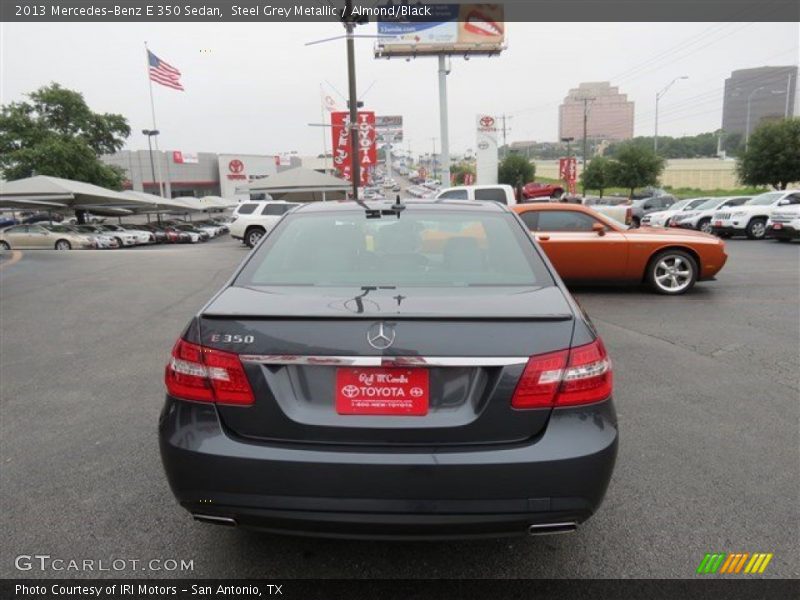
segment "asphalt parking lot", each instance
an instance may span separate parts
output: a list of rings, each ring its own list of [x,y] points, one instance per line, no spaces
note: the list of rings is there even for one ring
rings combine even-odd
[[[660,297],[641,290],[589,288],[573,290],[597,325],[614,360],[621,442],[616,470],[602,509],[576,533],[561,536],[439,543],[382,543],[288,538],[195,523],[174,501],[161,469],[155,428],[163,399],[163,368],[172,345],[188,319],[224,281],[248,251],[231,239],[222,239],[198,246],[173,246],[99,252],[28,251],[12,264],[8,255],[0,263],[0,438],[2,462],[0,576],[297,577],[453,577],[618,577],[691,578],[705,552],[774,552],[766,577],[800,577],[799,497],[800,245],[735,240],[728,243],[729,262],[716,282],[701,283],[685,297]],[[20,554],[46,554],[63,559],[194,560],[192,572],[127,569],[113,572],[18,572],[13,559]]]

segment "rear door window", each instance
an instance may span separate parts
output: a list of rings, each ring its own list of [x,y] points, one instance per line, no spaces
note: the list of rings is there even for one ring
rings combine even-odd
[[[237,209],[236,213],[239,215],[244,215],[253,214],[255,210],[258,206],[258,204],[252,203],[245,203],[240,205]]]
[[[266,204],[262,210],[261,214],[265,216],[279,216],[284,214],[294,206],[290,204]]]
[[[475,190],[475,199],[478,200],[494,201],[503,204],[507,204],[507,199],[505,190],[502,188],[479,188]]]

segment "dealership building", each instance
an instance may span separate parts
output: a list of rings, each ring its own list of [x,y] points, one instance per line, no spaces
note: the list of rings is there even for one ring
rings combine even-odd
[[[235,193],[238,186],[272,175],[284,170],[299,166],[331,174],[330,159],[292,155],[221,154],[201,152],[197,153],[178,151],[152,151],[152,164],[149,150],[126,150],[100,158],[104,163],[121,167],[126,177],[125,188],[159,195],[159,181],[163,182],[163,196],[168,197],[192,196],[196,197],[213,196],[246,198],[247,195]]]

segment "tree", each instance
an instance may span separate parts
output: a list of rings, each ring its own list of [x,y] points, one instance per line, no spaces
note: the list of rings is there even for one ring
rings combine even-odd
[[[508,154],[500,164],[498,171],[498,179],[500,183],[510,185],[515,188],[523,185],[533,180],[535,175],[535,166],[523,156],[518,154]]]
[[[742,153],[737,163],[737,173],[742,184],[755,186],[770,185],[778,189],[785,189],[789,183],[800,181],[800,117],[762,124],[750,137],[747,150]]]
[[[5,179],[12,180],[36,175],[51,175],[90,183],[113,189],[121,189],[125,173],[118,167],[106,165],[98,159],[101,154],[112,153],[121,149],[130,133],[130,127],[123,115],[93,113],[81,94],[53,83],[27,95],[29,101],[11,103],[0,107],[0,171]]]
[[[611,185],[614,166],[612,161],[601,156],[596,156],[588,164],[585,172],[581,174],[581,180],[584,188],[589,189],[598,190],[600,196],[602,199],[604,190]]]
[[[612,162],[610,179],[612,184],[629,189],[631,196],[636,188],[651,185],[655,185],[665,166],[663,158],[656,156],[652,149],[630,144],[622,147],[617,151],[616,160]]]

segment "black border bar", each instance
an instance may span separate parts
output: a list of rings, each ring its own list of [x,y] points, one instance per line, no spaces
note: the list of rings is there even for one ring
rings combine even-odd
[[[612,580],[446,580],[442,579],[354,580],[280,580],[159,579],[139,580],[126,579],[16,580],[8,579],[0,581],[0,597],[6,600],[36,599],[73,600],[92,598],[99,600],[198,600],[226,598],[277,598],[291,600],[357,600],[363,598],[374,600],[411,600],[457,598],[461,600],[502,600],[508,598],[530,600],[542,598],[653,600],[691,600],[695,599],[758,600],[798,598],[800,585],[797,580],[755,579],[745,576],[722,578],[699,577],[695,579],[665,580]],[[217,593],[220,586],[230,586],[245,589],[244,593]],[[132,593],[121,593],[125,584]],[[23,591],[16,586],[28,586]]]
[[[345,0],[1,0],[0,5],[0,21],[7,22],[287,22],[338,22],[341,18]],[[800,2],[796,0],[506,0],[503,4],[507,22],[800,22]],[[436,4],[427,0],[354,0],[354,8],[372,8],[390,3],[416,5]],[[438,4],[475,4],[459,0],[445,1]],[[419,15],[406,19],[412,21],[432,20]],[[311,12],[298,12],[297,8],[316,10]]]

